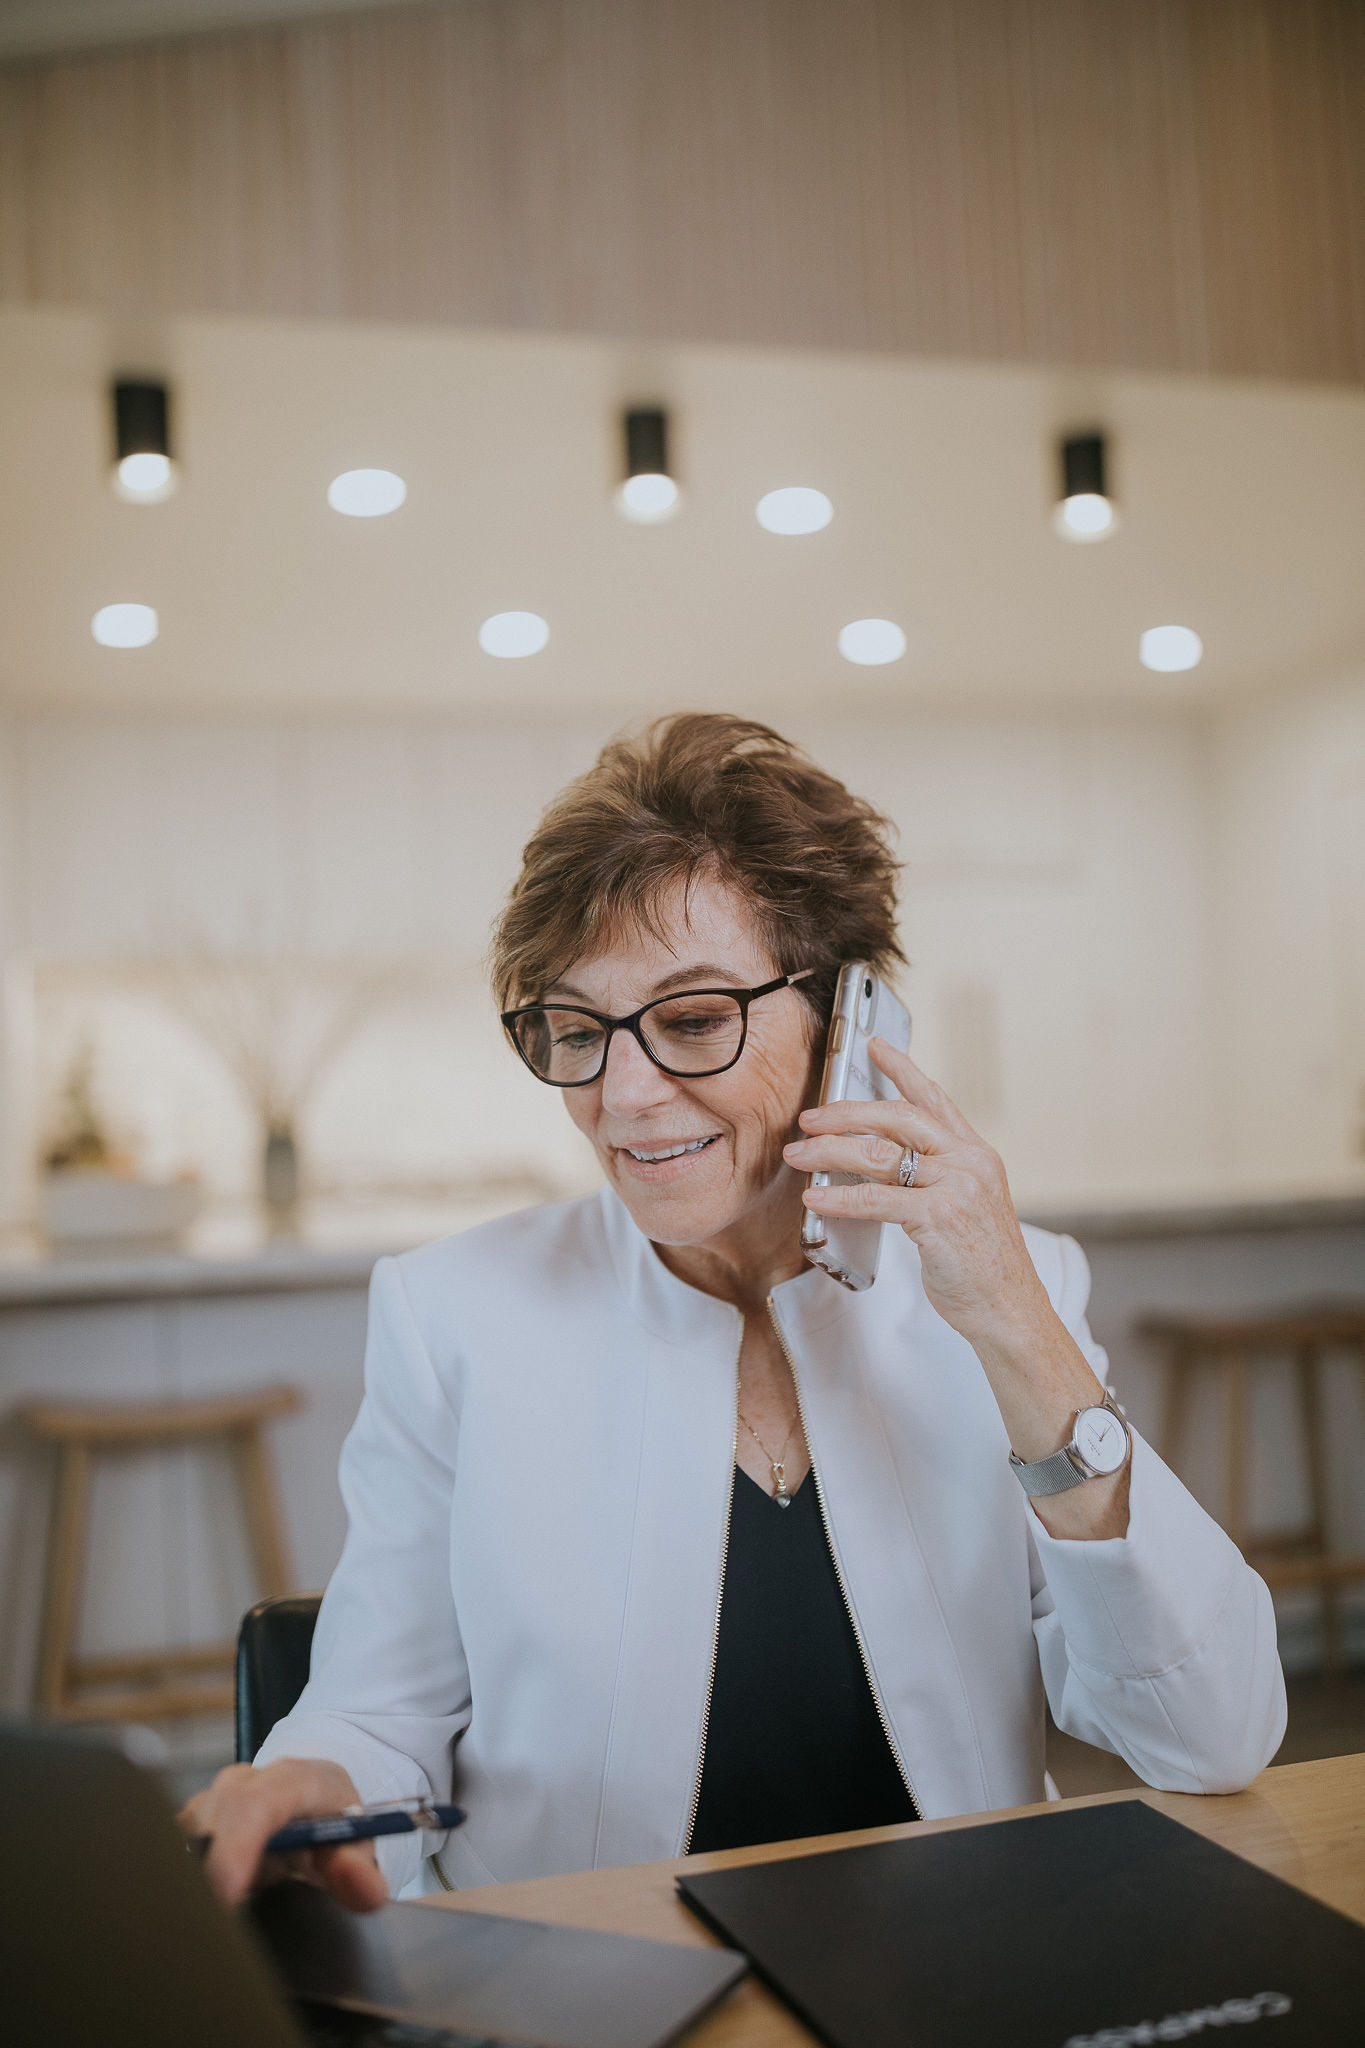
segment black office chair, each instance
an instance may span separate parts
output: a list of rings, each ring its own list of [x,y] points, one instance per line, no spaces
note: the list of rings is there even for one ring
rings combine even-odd
[[[235,1672],[235,1749],[237,1762],[251,1762],[273,1726],[294,1707],[308,1679],[313,1635],[322,1595],[314,1592],[279,1596],[261,1600],[245,1614],[238,1635]]]

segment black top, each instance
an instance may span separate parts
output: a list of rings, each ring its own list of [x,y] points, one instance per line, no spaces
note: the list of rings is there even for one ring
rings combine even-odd
[[[918,1819],[880,1721],[826,1538],[813,1477],[808,1477],[785,1508],[736,1466],[715,1672],[698,1807],[689,1849],[698,1853]]]

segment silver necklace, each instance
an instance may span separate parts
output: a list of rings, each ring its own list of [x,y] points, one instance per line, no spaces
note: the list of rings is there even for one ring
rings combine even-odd
[[[737,1410],[739,1420],[748,1431],[770,1463],[774,1485],[774,1499],[779,1506],[785,1509],[792,1504],[792,1496],[786,1484],[784,1459],[799,1419],[799,1413],[793,1417],[778,1454],[774,1457],[742,1412]]]

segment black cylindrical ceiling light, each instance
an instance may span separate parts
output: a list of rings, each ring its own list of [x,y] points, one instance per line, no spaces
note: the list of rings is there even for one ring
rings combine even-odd
[[[1108,536],[1117,524],[1117,510],[1108,494],[1106,482],[1106,442],[1103,433],[1091,432],[1063,437],[1060,443],[1060,494],[1053,513],[1055,530],[1063,537],[1074,542],[1092,542]]]
[[[167,386],[162,382],[143,379],[119,378],[113,384],[115,457],[114,489],[125,501],[144,504],[161,502],[173,493],[176,478],[169,437],[169,407]]]
[[[668,423],[665,411],[657,407],[630,408],[624,413],[625,477],[617,494],[618,508],[624,517],[636,523],[656,523],[672,516],[680,503],[680,490],[668,467]]]

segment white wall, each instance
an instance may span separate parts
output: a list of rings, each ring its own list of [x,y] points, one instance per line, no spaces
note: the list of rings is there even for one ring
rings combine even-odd
[[[1156,717],[889,720],[811,736],[816,752],[898,820],[907,862],[904,920],[919,1055],[961,1093],[964,1107],[1004,1152],[1019,1199],[1039,1202],[1147,1191],[1163,1195],[1205,1182],[1216,1166],[1210,1150],[1206,860],[1202,818],[1202,740],[1192,719]],[[999,1075],[994,1088],[950,1034],[963,987],[993,993],[999,1021]]]
[[[304,1126],[314,1173],[328,1182],[466,1181],[489,1171],[539,1171],[559,1186],[580,1186],[592,1168],[553,1095],[531,1084],[504,1048],[479,967],[491,919],[544,799],[591,758],[613,721],[587,714],[544,720],[410,716],[221,721],[72,714],[16,717],[10,736],[17,791],[15,986],[36,978],[38,1052],[31,1087],[47,1106],[83,1029],[97,1035],[100,1089],[109,1115],[154,1169],[196,1166],[223,1192],[248,1188],[256,1167],[251,1122],[217,1063],[127,969],[126,962],[207,944],[329,961],[334,976],[388,962],[396,986],[321,1085]],[[1216,1175],[1205,737],[1190,716],[955,718],[909,714],[793,724],[793,733],[898,821],[907,868],[904,917],[917,1048],[1006,1152],[1017,1192],[1025,1201],[1179,1193]]]
[[[1220,1040],[1217,1147],[1233,1174],[1252,1183],[1358,1181],[1365,1170],[1365,671],[1328,685],[1287,690],[1264,704],[1219,716],[1210,726],[1210,775],[1214,857],[1212,898]]]

